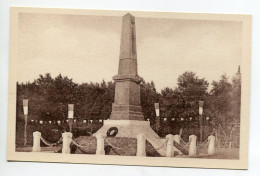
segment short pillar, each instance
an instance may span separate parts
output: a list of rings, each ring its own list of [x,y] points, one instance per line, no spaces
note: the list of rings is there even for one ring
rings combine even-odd
[[[36,131],[34,132],[33,133],[33,147],[32,151],[35,152],[40,152],[41,151],[40,142],[41,137],[41,133],[37,131]]]
[[[189,156],[196,156],[196,146],[197,136],[193,135],[190,135],[189,138],[190,143],[189,150]]]
[[[174,157],[174,149],[173,145],[174,137],[172,134],[168,134],[167,136],[166,134],[167,144],[166,153],[166,157]]]
[[[146,156],[146,139],[144,135],[145,134],[138,134],[137,137],[137,152],[136,156]]]
[[[70,154],[71,149],[70,146],[70,145],[72,141],[72,133],[68,132],[64,132],[66,133],[62,133],[63,141],[62,153],[66,154]]]
[[[213,155],[215,152],[215,136],[211,135],[208,137],[209,144],[208,149],[208,155]]]
[[[97,144],[96,155],[105,155],[104,144],[104,136],[101,134],[97,134],[96,136]]]
[[[179,144],[180,144],[180,135],[174,135],[174,141]]]

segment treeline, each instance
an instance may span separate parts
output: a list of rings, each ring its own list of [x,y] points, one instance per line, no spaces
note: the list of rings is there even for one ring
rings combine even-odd
[[[160,102],[160,116],[162,121],[167,122],[167,126],[170,130],[177,124],[178,128],[182,130],[186,126],[192,125],[199,128],[198,117],[199,101],[204,101],[204,108],[203,119],[213,127],[219,124],[224,125],[231,122],[238,123],[240,119],[241,83],[240,74],[235,74],[230,82],[226,75],[222,75],[219,81],[213,81],[211,84],[211,90],[208,90],[210,84],[203,78],[199,78],[194,72],[186,72],[178,77],[177,88],[171,88],[167,87],[157,93],[154,82],[147,82],[143,81],[141,84],[141,102],[142,110],[146,120],[149,119],[154,129],[156,115],[155,117],[154,103]],[[115,83],[111,81],[107,82],[103,80],[101,83],[86,83],[78,84],[66,76],[59,75],[53,79],[49,73],[39,76],[39,78],[32,82],[22,83],[17,83],[17,120],[20,121],[24,118],[22,100],[29,99],[29,119],[49,121],[52,120],[63,120],[67,119],[68,108],[68,104],[74,104],[74,115],[76,120],[83,120],[108,119],[110,116],[114,99]]]

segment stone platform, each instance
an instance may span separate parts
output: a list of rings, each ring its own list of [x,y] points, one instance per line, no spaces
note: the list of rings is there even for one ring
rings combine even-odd
[[[145,136],[145,138],[160,138],[153,130],[150,126],[150,122],[148,121],[130,120],[106,120],[105,119],[104,124],[95,134],[92,135],[96,136],[98,134],[102,134],[100,135],[106,136],[108,129],[112,127],[117,127],[118,129],[118,134],[115,136],[117,137],[136,138],[138,134],[144,134]]]

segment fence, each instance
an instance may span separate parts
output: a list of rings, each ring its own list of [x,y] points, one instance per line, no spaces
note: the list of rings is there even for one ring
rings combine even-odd
[[[240,123],[230,123],[226,125],[230,128],[228,129],[223,129],[221,125],[218,126],[218,133],[215,135],[217,136],[216,141],[217,144],[215,145],[218,146],[220,148],[239,148],[240,144]]]
[[[179,135],[174,135],[168,134],[162,145],[154,149],[159,151],[162,147],[166,145],[165,157],[174,157],[176,152],[182,155],[188,155],[192,157],[197,155],[197,147],[200,148],[204,145],[204,149],[208,148],[207,153],[209,155],[213,155],[215,151],[215,137],[211,135],[208,139],[201,144],[197,146],[197,138],[194,134],[189,137],[189,142],[185,142],[181,139]],[[146,142],[147,140],[144,134],[138,134],[135,141],[134,138],[130,143],[124,146],[117,147],[110,143],[108,139],[105,136],[99,135],[96,136],[96,150],[95,155],[105,155],[105,142],[118,150],[123,150],[129,147],[136,147],[136,156],[142,157],[146,156]],[[60,144],[62,141],[62,154],[71,154],[71,143],[80,148],[84,148],[88,145],[82,145],[76,142],[72,137],[73,137],[72,133],[68,132],[62,133],[62,137],[55,143],[51,143],[46,140],[42,137],[40,132],[37,131],[33,133],[33,152],[41,152],[40,141],[43,141],[46,145],[51,147]],[[148,139],[151,140],[153,139]]]

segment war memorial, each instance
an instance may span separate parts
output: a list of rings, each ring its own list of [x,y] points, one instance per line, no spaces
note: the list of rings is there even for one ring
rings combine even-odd
[[[240,169],[248,169],[248,151],[250,96],[250,68],[251,16],[247,15],[207,14],[164,12],[120,11],[104,10],[70,9],[33,8],[12,7],[10,17],[10,62],[9,67],[7,161],[48,162],[125,165],[175,167],[190,167]]]
[[[209,135],[204,142],[198,144],[196,135],[189,135],[189,141],[185,142],[180,135],[167,134],[163,139],[151,127],[150,120],[145,120],[142,111],[140,95],[140,84],[143,79],[138,74],[136,43],[135,17],[128,13],[122,17],[122,24],[120,50],[119,59],[118,74],[112,77],[115,82],[115,91],[114,102],[112,105],[112,111],[109,119],[103,121],[102,127],[93,134],[74,138],[72,131],[76,119],[73,120],[74,114],[74,104],[68,104],[68,116],[67,123],[69,131],[64,131],[61,138],[56,142],[50,142],[43,137],[41,133],[37,131],[33,132],[33,143],[32,152],[51,152],[67,154],[117,155],[128,156],[167,157],[205,157],[214,155],[215,151],[215,135]],[[24,145],[26,145],[28,136],[27,132],[28,106],[28,100],[24,100],[23,107],[25,118]],[[154,101],[157,121],[156,124],[160,125],[160,117],[159,104]],[[198,110],[201,118],[203,111],[203,102],[198,102],[200,105]],[[57,124],[60,125],[62,121],[58,121]],[[86,124],[86,119],[82,121]],[[42,142],[46,147],[42,147]],[[44,124],[41,120],[39,123]],[[50,125],[53,122],[49,121]]]

